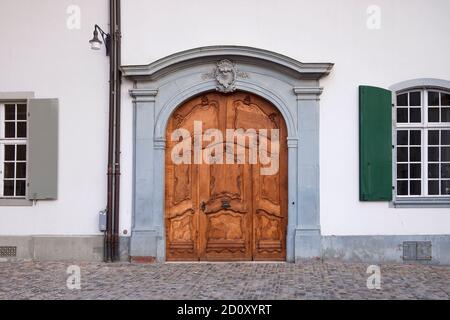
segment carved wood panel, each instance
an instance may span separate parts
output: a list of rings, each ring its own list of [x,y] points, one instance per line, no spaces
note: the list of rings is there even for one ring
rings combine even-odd
[[[211,93],[195,98],[184,104],[176,110],[167,127],[165,220],[166,226],[166,247],[168,260],[285,260],[287,213],[287,160],[286,129],[284,121],[278,110],[265,100],[247,93],[238,92],[231,94]],[[252,138],[248,136],[243,142],[237,139],[214,150],[211,155],[218,156],[212,163],[174,165],[170,158],[171,152],[176,142],[171,142],[171,134],[174,129],[181,128],[188,130],[194,138],[194,121],[201,121],[203,135],[208,129],[216,128],[222,131],[225,140],[227,129],[255,130],[261,134],[260,129],[266,129],[269,142],[262,146],[257,136],[254,142],[264,149],[267,155],[279,154],[279,168],[274,175],[261,175],[261,169],[270,165],[250,162],[251,153],[248,147]],[[272,149],[270,129],[279,129],[279,149]],[[235,151],[244,151],[245,161],[240,163]],[[231,154],[235,164],[226,163],[226,154]],[[203,141],[201,148],[203,153],[211,141]],[[192,146],[192,160],[195,148]],[[217,162],[222,157],[223,163]]]

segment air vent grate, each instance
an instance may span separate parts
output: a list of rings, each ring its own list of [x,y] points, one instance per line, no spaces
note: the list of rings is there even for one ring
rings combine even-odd
[[[16,257],[17,253],[17,247],[13,246],[0,246],[0,257]]]
[[[403,260],[409,261],[418,260],[432,260],[432,246],[431,241],[407,241],[403,243]]]

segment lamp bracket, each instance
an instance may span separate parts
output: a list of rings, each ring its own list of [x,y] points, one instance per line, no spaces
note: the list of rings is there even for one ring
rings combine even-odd
[[[94,31],[99,31],[105,44],[106,50],[106,55],[108,56],[110,55],[111,41],[111,36],[110,34],[105,32],[99,25],[95,24],[95,28]]]

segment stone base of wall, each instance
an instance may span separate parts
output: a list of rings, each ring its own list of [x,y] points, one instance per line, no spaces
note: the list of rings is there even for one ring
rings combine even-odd
[[[4,246],[11,247],[16,247],[16,257],[0,257],[0,261],[26,260],[45,261],[103,261],[103,257],[104,239],[102,235],[95,235],[91,236],[0,236],[0,247]],[[129,237],[120,237],[120,257],[121,261],[129,261]]]
[[[321,257],[325,259],[335,259],[353,262],[378,263],[422,263],[433,264],[450,265],[450,235],[403,235],[401,236],[394,235],[390,236],[322,236],[322,242]],[[431,260],[407,261],[403,261],[403,243],[409,241],[431,241]]]
[[[317,243],[313,244],[308,241],[303,241],[304,237],[296,237],[296,262],[301,263],[302,260],[315,259],[329,259],[353,262],[375,263],[418,263],[450,265],[450,235],[412,235],[410,236],[318,236],[313,238]],[[103,236],[99,235],[92,236],[0,236],[0,247],[16,247],[16,257],[0,257],[0,261],[26,260],[45,261],[96,261],[101,262],[103,258]],[[156,241],[149,242],[149,255],[133,255],[133,249],[130,245],[130,237],[120,237],[120,253],[121,261],[130,261],[138,263],[151,263],[156,261],[163,262],[162,253],[157,254]],[[432,259],[420,261],[403,261],[403,245],[404,241],[430,241],[432,246]],[[148,237],[154,240],[154,237]]]

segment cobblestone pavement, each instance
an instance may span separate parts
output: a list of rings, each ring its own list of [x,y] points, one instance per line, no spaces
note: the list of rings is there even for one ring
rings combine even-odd
[[[120,263],[116,264],[91,263],[31,262],[0,262],[0,299],[253,299],[418,299],[450,299],[450,267],[419,265],[381,265],[381,290],[369,290],[366,285],[368,264],[356,264],[316,261],[297,264],[285,263],[197,263],[137,264]],[[66,285],[67,275],[66,270],[72,263],[81,267],[81,290],[69,290]]]

